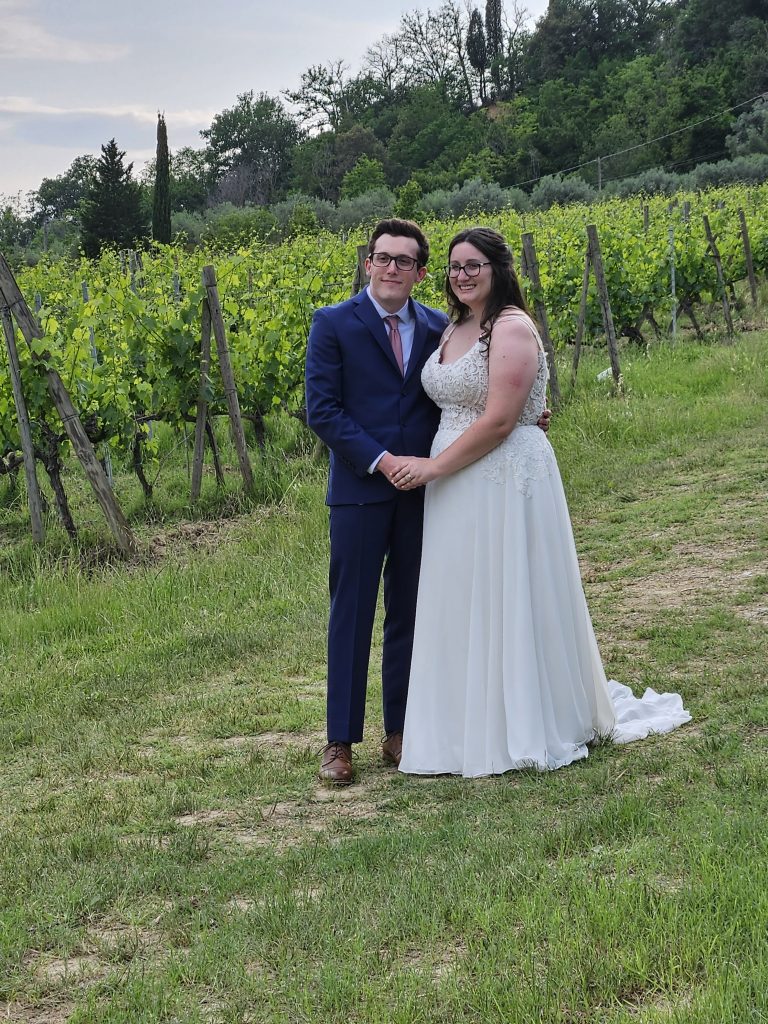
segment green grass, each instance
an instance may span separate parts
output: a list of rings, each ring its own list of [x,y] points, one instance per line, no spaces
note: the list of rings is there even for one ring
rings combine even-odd
[[[44,551],[31,547],[22,498],[0,485],[0,1019],[39,1022],[280,1022],[572,1024],[740,1024],[768,1020],[768,692],[766,688],[767,556],[768,335],[759,333],[730,346],[680,344],[622,353],[625,395],[617,399],[595,378],[606,357],[586,352],[575,392],[556,415],[551,432],[569,498],[587,593],[607,671],[639,692],[644,686],[681,691],[695,721],[677,733],[622,747],[598,746],[585,761],[553,774],[525,772],[483,781],[402,778],[379,762],[380,695],[374,650],[366,732],[357,754],[360,784],[338,793],[316,782],[317,753],[323,742],[327,547],[323,468],[294,424],[277,423],[272,445],[256,466],[257,498],[216,494],[208,476],[201,506],[189,509],[186,467],[168,437],[155,502],[146,506],[129,476],[118,480],[118,494],[142,542],[144,555],[129,567],[114,558],[96,509],[72,466],[66,474],[83,543],[73,550],[52,521]]]

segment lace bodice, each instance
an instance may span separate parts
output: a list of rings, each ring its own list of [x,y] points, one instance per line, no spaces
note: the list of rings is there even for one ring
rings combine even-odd
[[[484,342],[479,341],[461,357],[453,362],[445,364],[440,361],[443,346],[452,328],[449,326],[438,349],[427,361],[422,372],[422,384],[427,394],[442,410],[440,424],[431,449],[431,456],[435,457],[461,435],[484,412],[488,393],[488,351]],[[500,483],[510,469],[520,490],[529,495],[532,481],[550,472],[555,459],[545,434],[536,425],[546,405],[546,388],[548,377],[546,358],[540,340],[536,334],[539,346],[537,374],[516,427],[499,445],[480,460],[484,476]],[[520,313],[520,317],[533,330],[529,319]]]

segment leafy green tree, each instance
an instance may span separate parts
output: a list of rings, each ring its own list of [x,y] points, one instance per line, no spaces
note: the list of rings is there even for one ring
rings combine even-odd
[[[96,175],[97,159],[90,155],[75,157],[67,172],[54,178],[44,178],[38,189],[30,195],[35,223],[58,220],[79,221],[81,208]]]
[[[241,205],[246,202],[266,204],[277,198],[288,176],[293,150],[301,138],[300,130],[295,120],[285,109],[281,101],[264,93],[254,96],[253,90],[238,96],[236,105],[215,116],[210,128],[202,131],[201,136],[207,140],[206,156],[218,185],[220,196]]]
[[[205,150],[198,150],[187,146],[169,154],[169,189],[171,213],[203,211],[208,207],[208,200],[214,185],[211,169],[208,164]],[[140,181],[145,188],[150,189],[154,187],[157,163],[156,158],[152,158],[145,165],[140,174]]]
[[[731,156],[741,156],[756,153],[768,153],[768,97],[764,96],[755,102],[753,106],[738,117],[733,124],[731,134],[727,137],[726,142]]]
[[[31,239],[34,226],[31,220],[23,215],[21,196],[11,197],[0,195],[0,250],[12,266],[17,267],[23,262],[25,248]]]
[[[541,84],[538,96],[538,129],[535,141],[540,157],[539,174],[555,173],[563,168],[579,163],[584,143],[593,127],[592,94],[588,84],[575,85],[559,77]]]
[[[667,155],[663,142],[634,148],[649,139],[666,133],[658,117],[668,103],[667,86],[663,60],[660,56],[643,55],[628,63],[619,65],[605,80],[602,97],[603,117],[584,141],[579,160],[585,160],[623,150],[630,150],[603,162],[603,181],[634,175],[649,167],[663,164]],[[590,179],[593,183],[597,180],[595,169]]]
[[[119,150],[114,138],[101,147],[102,156],[97,161],[95,178],[90,188],[83,207],[81,242],[85,255],[95,257],[105,245],[131,247],[146,236],[146,219],[143,207],[141,189],[132,176],[133,164],[124,165],[125,152]]]
[[[336,177],[336,148],[338,135],[331,131],[325,131],[304,139],[293,151],[291,162],[291,190],[318,196],[324,199],[336,199],[341,182]]]
[[[763,0],[731,0],[726,4],[716,0],[690,0],[682,6],[671,41],[672,50],[679,64],[694,64],[706,61],[723,49],[730,37],[733,29],[740,20],[754,18],[764,23],[768,17],[768,4]],[[761,44],[764,49],[767,42],[763,25],[763,36]]]
[[[347,172],[342,180],[340,196],[342,200],[354,199],[369,192],[387,187],[386,179],[383,166],[380,161],[364,155],[359,158],[354,167]]]
[[[418,217],[420,204],[423,195],[423,191],[422,187],[417,180],[411,179],[396,191],[395,217],[414,220]]]
[[[449,99],[443,95],[438,87],[422,87],[411,91],[397,108],[397,118],[389,140],[388,153],[391,180],[401,184],[414,175],[427,190],[454,183],[456,178],[449,175],[449,180],[436,180],[433,185],[421,180],[431,173],[447,170],[462,162],[466,156],[478,151],[484,145],[487,128],[485,113],[479,110],[466,117],[459,114]]]
[[[155,177],[153,201],[152,234],[155,241],[168,244],[171,240],[170,170],[170,166],[166,124],[163,115],[158,114]]]
[[[503,185],[510,186],[537,177],[540,172],[541,154],[538,148],[539,135],[538,116],[539,107],[528,96],[518,96],[513,100],[499,104],[496,114],[487,125],[487,147],[495,156],[493,177]]]
[[[381,85],[370,75],[364,74],[354,77],[347,77],[349,67],[342,60],[335,60],[323,65],[313,65],[302,74],[300,89],[283,93],[287,99],[298,107],[300,121],[305,128],[322,129],[328,128],[338,131],[359,121],[367,109],[383,95]]]
[[[205,209],[211,187],[211,174],[204,150],[197,150],[191,147],[182,147],[170,155],[170,198],[172,211],[199,211]]]

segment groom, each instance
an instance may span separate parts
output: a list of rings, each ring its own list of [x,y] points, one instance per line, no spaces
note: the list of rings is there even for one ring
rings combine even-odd
[[[327,497],[330,508],[330,613],[328,634],[327,743],[322,755],[320,777],[331,784],[346,785],[353,781],[352,744],[362,740],[370,646],[381,575],[383,568],[385,613],[382,664],[382,683],[385,738],[381,744],[384,761],[399,765],[410,666],[421,550],[424,490],[398,491],[389,481],[401,455],[428,456],[440,412],[421,388],[420,374],[426,360],[436,347],[448,320],[445,314],[412,300],[411,291],[425,276],[430,246],[416,223],[397,219],[382,220],[371,234],[366,265],[371,284],[348,301],[316,310],[309,335],[306,362],[307,423],[330,449],[330,474]]]

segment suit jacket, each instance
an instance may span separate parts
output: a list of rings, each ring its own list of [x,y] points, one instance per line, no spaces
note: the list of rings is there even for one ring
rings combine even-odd
[[[437,346],[448,319],[444,313],[409,300],[415,320],[413,345],[405,378],[401,374],[393,353],[386,326],[365,291],[340,304],[315,311],[307,345],[306,378],[307,423],[331,450],[327,504],[370,504],[392,499],[398,492],[381,473],[368,474],[368,467],[384,449],[393,454],[427,456],[439,419],[439,410],[423,391],[420,378],[424,363]]]

